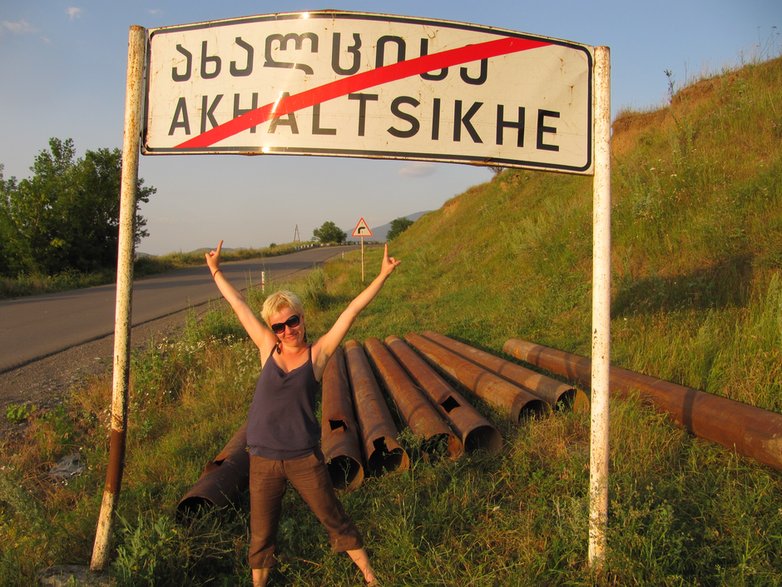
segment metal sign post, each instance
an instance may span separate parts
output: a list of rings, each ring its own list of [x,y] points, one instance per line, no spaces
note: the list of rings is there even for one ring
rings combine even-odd
[[[593,272],[591,404],[589,549],[588,554],[590,566],[597,572],[602,572],[606,556],[608,509],[609,417],[610,348],[611,222],[610,131],[610,53],[608,47],[595,47],[595,172],[593,182]]]
[[[364,237],[371,237],[373,234],[371,230],[363,217],[361,217],[358,222],[352,233],[352,237],[361,239],[361,280],[363,284],[365,281],[365,273],[364,269],[365,265],[364,260]]]
[[[129,32],[129,38],[121,182],[114,343],[113,380],[109,460],[103,497],[99,515],[90,568],[94,571],[103,571],[108,561],[108,551],[114,514],[119,496],[124,464],[127,423],[127,404],[130,370],[130,341],[136,208],[136,192],[137,186],[146,40],[146,30],[134,25]]]

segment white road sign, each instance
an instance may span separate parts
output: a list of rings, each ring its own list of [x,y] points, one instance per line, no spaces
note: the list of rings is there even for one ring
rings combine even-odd
[[[475,25],[409,17],[345,12],[323,11],[266,15],[149,30],[149,59],[146,83],[146,108],[142,150],[144,154],[236,153],[243,154],[296,154],[428,160],[592,173],[592,47],[554,39]]]
[[[374,236],[370,228],[363,217],[361,217],[358,222],[352,233],[352,237],[369,237]]]

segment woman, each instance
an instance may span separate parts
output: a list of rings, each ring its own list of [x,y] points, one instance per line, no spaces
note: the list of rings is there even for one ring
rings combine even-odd
[[[226,278],[220,268],[222,239],[216,248],[205,255],[207,264],[220,291],[259,350],[262,369],[248,416],[247,440],[250,459],[251,536],[249,558],[254,587],[266,585],[274,561],[275,541],[283,495],[289,480],[328,531],[332,549],[347,553],[361,571],[367,584],[376,584],[376,578],[358,531],[345,513],[335,493],[319,447],[320,427],[314,414],[315,398],[328,360],[342,341],[357,316],[374,298],[400,261],[388,256],[389,247],[385,246],[380,273],[345,309],[328,332],[311,345],[307,343],[305,321],[301,302],[295,294],[283,291],[273,294],[264,302],[261,322],[240,293]]]

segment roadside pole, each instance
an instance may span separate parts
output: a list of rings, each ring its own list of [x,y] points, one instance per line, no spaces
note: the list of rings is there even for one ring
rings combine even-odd
[[[365,273],[364,250],[364,238],[362,235],[361,240],[361,277],[362,285],[365,281]]]
[[[129,30],[128,61],[126,79],[126,91],[120,197],[120,208],[114,343],[113,380],[109,460],[90,567],[92,571],[103,571],[108,563],[109,545],[114,514],[119,496],[124,463],[127,421],[127,405],[130,364],[130,338],[132,299],[133,265],[136,213],[136,191],[138,176],[140,138],[146,44],[146,30],[142,27],[134,25]]]
[[[362,285],[365,281],[364,258],[364,240],[365,236],[373,237],[373,233],[363,217],[361,217],[358,222],[352,233],[352,237],[361,239],[361,279]]]
[[[610,137],[610,52],[608,47],[595,47],[594,142],[594,156],[595,172],[593,180],[593,261],[592,340],[590,468],[589,494],[590,498],[588,558],[590,567],[597,573],[603,572],[606,555],[608,512],[609,408],[610,353],[611,219]]]

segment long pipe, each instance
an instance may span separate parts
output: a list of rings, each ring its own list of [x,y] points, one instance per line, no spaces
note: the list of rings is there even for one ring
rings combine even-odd
[[[481,448],[495,454],[502,448],[502,438],[498,430],[441,377],[414,351],[400,338],[392,335],[385,338],[385,344],[419,387],[425,392],[458,434],[466,452],[472,452]]]
[[[359,343],[354,340],[349,340],[344,343],[345,354],[353,395],[355,409],[365,450],[367,470],[370,474],[379,475],[384,472],[403,471],[409,469],[409,456],[397,441],[399,433],[363,350]]]
[[[550,407],[544,401],[516,385],[480,367],[436,343],[415,333],[405,335],[407,342],[428,359],[486,402],[509,416],[514,423],[519,423],[524,416],[537,415],[550,411]]]
[[[237,430],[223,449],[214,459],[207,464],[196,483],[182,498],[177,506],[177,513],[183,517],[195,514],[207,506],[220,507],[237,503],[239,497],[247,488],[249,484],[249,454],[246,449],[246,433],[247,425],[246,423]]]
[[[323,377],[322,392],[321,446],[333,484],[337,488],[350,491],[359,487],[364,479],[360,439],[353,407],[342,348],[338,347],[326,366]]]
[[[445,449],[451,459],[456,459],[463,454],[464,450],[461,440],[455,435],[428,399],[415,384],[387,348],[377,338],[369,338],[364,341],[365,349],[399,410],[402,417],[415,435],[423,439],[422,450],[427,456],[436,457]]]
[[[733,400],[618,367],[612,366],[610,370],[610,391],[624,398],[636,390],[642,398],[670,416],[675,422],[697,436],[717,443],[778,470],[782,470],[782,415]],[[507,353],[529,363],[585,385],[589,382],[592,362],[589,358],[518,339],[509,339],[502,349]]]
[[[503,359],[499,357],[438,333],[426,331],[423,336],[493,372],[529,391],[544,400],[555,409],[561,409],[572,406],[576,409],[586,411],[589,404],[588,398],[585,393],[545,375]]]

